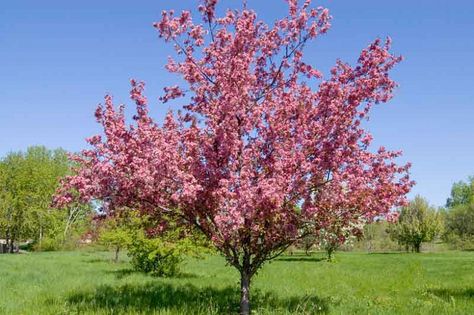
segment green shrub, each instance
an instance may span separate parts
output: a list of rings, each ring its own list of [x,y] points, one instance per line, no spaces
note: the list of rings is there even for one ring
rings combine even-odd
[[[172,276],[179,273],[179,266],[183,259],[185,254],[197,256],[201,253],[206,251],[207,245],[205,238],[196,231],[189,231],[177,226],[162,229],[156,228],[159,224],[146,215],[142,215],[137,211],[132,209],[124,208],[107,218],[99,230],[99,243],[115,250],[115,257],[114,262],[118,261],[119,250],[127,249],[127,254],[131,259],[131,264],[135,270],[151,274],[155,276]]]
[[[451,249],[460,250],[474,251],[474,236],[460,236],[456,234],[452,233],[450,234],[445,235],[445,239]]]
[[[28,243],[21,244],[19,245],[19,249],[25,251],[32,251],[34,248],[34,244],[35,246],[34,242],[26,242]]]
[[[182,253],[172,244],[166,244],[159,238],[148,239],[144,237],[134,240],[128,247],[128,254],[131,258],[131,264],[136,270],[151,274],[155,276],[171,276],[176,275],[179,271],[179,265],[183,259]]]
[[[53,251],[57,251],[61,249],[62,247],[62,242],[63,241],[58,238],[48,237],[44,237],[41,241],[34,244],[32,248],[35,251],[42,251],[46,252]]]

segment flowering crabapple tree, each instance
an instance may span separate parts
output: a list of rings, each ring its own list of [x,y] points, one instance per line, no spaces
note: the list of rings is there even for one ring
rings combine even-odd
[[[352,246],[355,240],[359,240],[364,237],[364,229],[366,225],[372,223],[375,219],[379,220],[382,218],[375,218],[372,213],[365,214],[361,216],[354,212],[347,214],[341,213],[337,214],[338,211],[343,212],[348,211],[345,209],[339,209],[331,217],[326,219],[324,224],[321,224],[318,228],[310,230],[309,236],[305,237],[308,243],[304,245],[309,246],[316,245],[321,249],[325,250],[327,254],[327,260],[332,262],[334,252],[342,246]],[[399,213],[395,211],[387,213],[383,215],[387,222],[396,223],[398,220]]]
[[[97,108],[96,117],[105,134],[87,139],[91,147],[73,158],[80,164],[74,176],[66,178],[56,200],[61,205],[73,201],[75,195],[84,201],[96,198],[106,200],[110,209],[124,207],[136,209],[158,220],[161,229],[166,229],[169,220],[199,229],[232,266],[239,271],[241,279],[241,314],[250,314],[250,280],[265,262],[274,258],[307,233],[317,232],[332,222],[335,217],[342,222],[350,222],[356,217],[384,216],[393,207],[404,203],[406,194],[413,184],[408,177],[409,165],[397,165],[395,159],[402,153],[389,151],[382,147],[375,152],[369,149],[372,137],[362,126],[374,104],[383,103],[390,99],[396,83],[389,78],[388,71],[402,59],[389,53],[390,41],[376,40],[362,51],[355,67],[339,60],[326,78],[314,67],[304,62],[303,51],[307,43],[326,33],[330,27],[331,18],[327,9],[311,7],[311,1],[288,0],[288,15],[270,26],[257,19],[256,13],[245,5],[240,10],[228,10],[221,17],[216,14],[217,0],[205,0],[199,7],[202,22],[195,22],[187,10],[178,15],[171,11],[163,11],[161,20],[154,24],[161,38],[176,48],[176,58],[169,58],[166,68],[184,79],[186,87],[175,86],[166,87],[162,102],[186,96],[182,112],[167,114],[163,124],[156,123],[149,115],[143,83],[132,80],[131,98],[137,104],[133,125],[127,125],[122,105],[117,110],[110,95],[105,97],[105,105]]]
[[[320,248],[325,250],[327,254],[327,260],[332,262],[334,252],[342,246],[351,246],[354,241],[362,237],[363,233],[363,229],[366,223],[364,219],[349,221],[351,222],[339,222],[338,217],[334,217],[335,220],[330,224],[326,225],[325,227],[318,230],[317,235],[317,244]],[[343,218],[345,216],[340,216]]]

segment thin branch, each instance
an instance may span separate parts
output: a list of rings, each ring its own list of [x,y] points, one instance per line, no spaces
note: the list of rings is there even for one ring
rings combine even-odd
[[[211,36],[211,41],[214,42],[215,42],[214,34],[213,29],[212,23],[211,22],[209,18],[208,20],[209,32]]]
[[[197,69],[203,77],[211,83],[215,85],[217,84],[201,69],[201,68],[196,62],[193,57],[193,56],[189,54],[179,42],[174,38],[173,37],[173,41],[186,56],[196,67]]]

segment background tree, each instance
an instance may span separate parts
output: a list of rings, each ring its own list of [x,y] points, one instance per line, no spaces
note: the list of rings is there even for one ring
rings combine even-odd
[[[90,226],[90,222],[91,218],[94,214],[94,207],[91,203],[84,204],[78,203],[74,203],[63,209],[63,218],[62,222],[63,236],[63,242],[64,246],[68,241],[74,242],[76,237],[81,236]]]
[[[458,205],[448,211],[445,217],[445,232],[444,239],[448,242],[453,246],[460,249],[474,249],[474,203],[470,202],[472,203]]]
[[[24,178],[24,172],[20,172],[23,159],[22,155],[18,153],[10,153],[7,157],[3,159],[0,165],[1,175],[1,183],[2,199],[1,203],[2,209],[2,233],[6,241],[7,249],[10,253],[14,253],[14,247],[15,241],[19,239],[23,231],[23,228],[26,222],[25,208],[23,206],[22,198],[23,194],[21,193],[23,185],[22,185]]]
[[[311,253],[311,250],[317,246],[318,244],[318,239],[315,235],[311,233],[301,238],[301,240],[296,243],[295,246],[296,248],[300,248],[304,250],[305,253],[308,257]],[[290,250],[290,253],[293,254],[293,250]]]
[[[459,205],[465,205],[474,202],[474,177],[470,177],[467,182],[461,181],[454,183],[451,190],[451,194],[446,203],[446,208],[453,208]]]
[[[74,201],[71,191],[78,193],[83,202],[93,198],[110,200],[110,208],[129,207],[151,215],[156,223],[172,221],[199,229],[215,247],[240,274],[241,290],[240,312],[250,314],[250,284],[252,278],[265,262],[277,256],[303,236],[299,232],[310,229],[319,230],[328,218],[341,215],[348,218],[383,216],[394,206],[402,205],[412,184],[407,173],[410,165],[399,166],[394,161],[400,154],[381,147],[376,153],[368,149],[372,138],[362,127],[373,105],[388,101],[396,85],[387,72],[401,59],[389,53],[390,41],[375,41],[361,52],[356,67],[339,61],[324,81],[320,72],[303,61],[303,49],[310,41],[327,32],[330,25],[329,11],[323,8],[312,8],[310,0],[301,5],[296,0],[289,0],[289,15],[270,25],[256,19],[256,13],[245,6],[242,10],[228,10],[221,18],[215,15],[216,0],[206,0],[199,8],[203,24],[194,23],[188,10],[175,17],[173,10],[163,12],[161,21],[154,23],[160,36],[177,48],[178,60],[170,59],[166,69],[182,76],[187,85],[190,102],[177,117],[168,114],[163,125],[156,124],[148,114],[147,100],[143,94],[144,84],[132,80],[131,96],[137,107],[134,126],[126,126],[123,108],[116,110],[110,96],[106,96],[105,107],[99,107],[95,115],[103,127],[105,139],[97,135],[88,140],[93,147],[74,159],[81,165],[76,174],[66,180],[57,200],[59,204]],[[163,102],[185,95],[185,90],[177,86],[166,87]]]
[[[443,238],[453,247],[461,249],[474,249],[474,177],[470,177],[467,182],[461,181],[453,184],[450,198],[448,198],[446,208],[444,213],[445,231]]]
[[[133,236],[138,232],[134,232],[136,223],[132,222],[132,219],[129,214],[126,218],[116,215],[105,218],[100,227],[99,236],[99,241],[109,247],[113,247],[115,255],[114,256],[114,261],[116,264],[119,260],[119,254],[121,249],[125,248],[131,244]],[[128,212],[132,214],[134,212]]]
[[[55,192],[59,185],[59,180],[69,172],[70,164],[66,152],[60,149],[56,150],[50,150],[41,146],[29,147],[26,152],[18,152],[10,153],[0,161],[0,238],[4,237],[7,241],[10,253],[14,251],[14,244],[18,245],[20,241],[31,240],[36,243],[39,248],[43,248],[45,239],[49,243],[47,247],[59,244],[62,239],[66,213],[50,206]],[[80,205],[81,209],[86,209],[85,205]]]
[[[327,260],[332,262],[335,251],[339,249],[342,245],[351,246],[353,242],[361,238],[363,234],[363,229],[365,224],[365,220],[361,219],[348,222],[341,221],[336,215],[332,222],[328,224],[321,228],[318,232],[318,243],[319,247],[325,250],[327,255]]]
[[[406,250],[411,249],[419,254],[422,242],[428,242],[433,240],[442,230],[442,222],[440,214],[432,207],[429,204],[426,199],[418,195],[406,206],[401,208],[399,218],[397,223],[391,225],[391,234],[400,244],[406,246]]]

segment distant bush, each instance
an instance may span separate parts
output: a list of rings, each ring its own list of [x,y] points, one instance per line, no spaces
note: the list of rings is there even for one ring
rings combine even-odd
[[[26,251],[32,251],[34,248],[35,244],[32,242],[26,242],[28,243],[21,244],[17,247],[19,247],[19,250]]]
[[[449,244],[449,249],[474,251],[474,236],[461,236],[454,234],[448,234],[450,235],[445,235],[445,239],[448,244]]]
[[[45,251],[43,252],[55,251],[60,250],[62,247],[62,240],[58,238],[49,237],[45,237],[41,239],[41,242],[37,242],[33,244],[32,249],[35,251]]]

